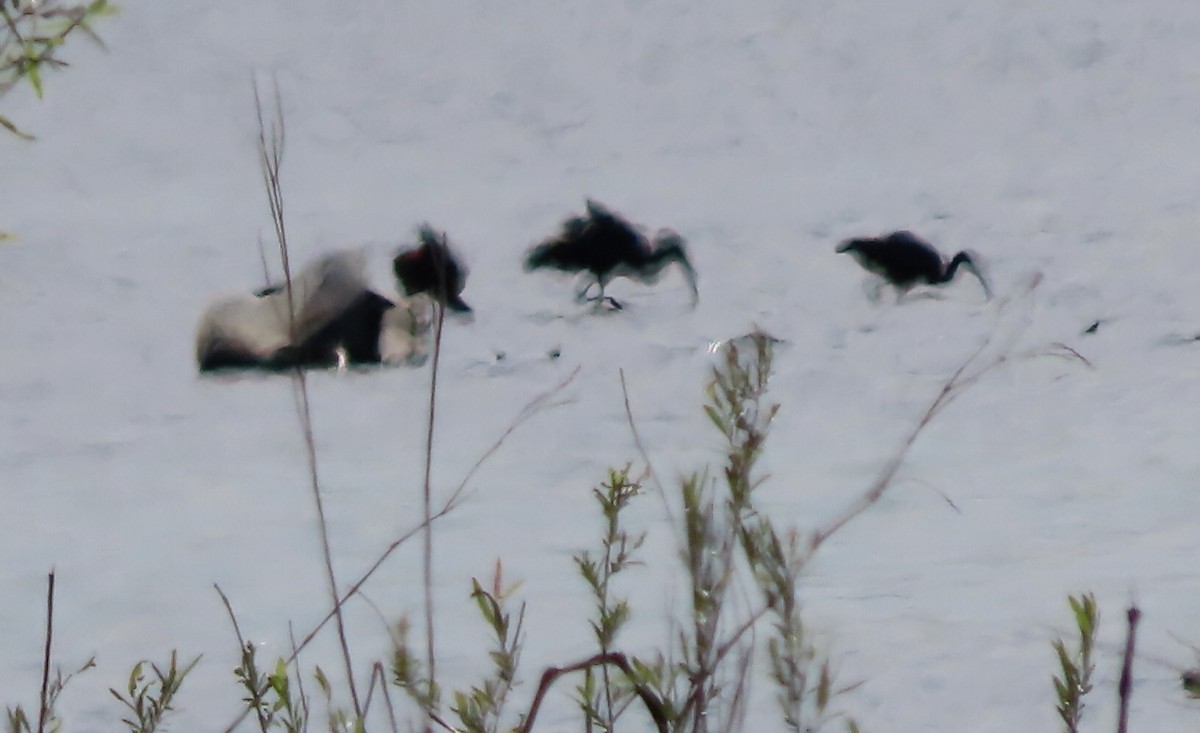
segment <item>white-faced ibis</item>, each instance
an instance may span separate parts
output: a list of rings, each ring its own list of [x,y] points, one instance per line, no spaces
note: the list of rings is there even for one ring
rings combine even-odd
[[[418,230],[418,246],[398,254],[393,261],[393,270],[400,285],[408,297],[424,292],[451,310],[460,313],[471,313],[471,308],[460,297],[465,286],[468,270],[458,259],[450,247],[445,233],[439,233],[426,223]]]
[[[948,262],[936,248],[909,231],[898,231],[882,237],[849,239],[840,243],[836,249],[837,253],[849,253],[865,269],[881,277],[896,288],[902,295],[914,286],[922,284],[939,285],[950,282],[960,266],[974,274],[981,284],[987,298],[991,298],[991,288],[979,268],[976,257],[966,251],[960,251]]]
[[[372,364],[410,360],[421,352],[422,335],[428,327],[407,304],[399,305],[368,287],[362,251],[341,251],[324,256],[293,277],[290,289],[287,285],[268,287],[255,295],[235,296],[215,302],[202,316],[196,338],[196,359],[201,372],[228,369],[255,369],[273,371],[295,368],[321,368],[347,364]]]
[[[559,234],[532,247],[525,255],[524,270],[551,269],[567,272],[587,273],[591,276],[577,295],[577,299],[605,302],[620,310],[620,304],[605,295],[605,288],[613,278],[624,277],[648,284],[657,282],[666,267],[673,263],[679,265],[690,288],[693,306],[698,300],[696,276],[687,254],[685,240],[673,230],[660,230],[651,242],[631,224],[599,203],[588,199],[586,215],[573,217],[565,221]],[[593,284],[599,286],[599,295],[593,298],[586,297]]]

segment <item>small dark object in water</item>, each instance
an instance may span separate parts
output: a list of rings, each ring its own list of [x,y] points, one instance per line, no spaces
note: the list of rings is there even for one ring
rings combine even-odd
[[[696,275],[686,251],[686,243],[683,237],[669,229],[660,230],[650,242],[632,224],[594,200],[588,199],[586,215],[573,217],[565,221],[559,234],[536,245],[526,252],[524,270],[551,269],[567,272],[587,272],[599,287],[599,295],[593,298],[586,297],[594,281],[589,281],[577,295],[578,300],[591,300],[609,304],[618,311],[622,307],[616,300],[605,295],[605,288],[614,278],[624,277],[648,284],[656,282],[668,265],[675,263],[679,265],[691,290],[693,306],[698,300]]]
[[[1194,698],[1200,698],[1200,669],[1192,668],[1182,672],[1180,676],[1181,685],[1188,694]]]
[[[1083,331],[1083,334],[1095,334],[1103,321],[1097,320],[1091,324],[1088,328]]]
[[[470,313],[472,309],[460,297],[465,286],[468,270],[458,259],[450,247],[445,233],[436,232],[429,224],[423,224],[418,231],[419,246],[399,253],[393,261],[394,272],[406,295],[411,296],[421,293],[425,293],[444,304],[448,309],[460,313]]]
[[[990,286],[978,268],[977,257],[966,251],[959,251],[949,262],[930,244],[909,231],[903,229],[880,238],[857,238],[845,240],[837,246],[837,253],[850,253],[863,268],[883,278],[902,294],[918,284],[940,285],[950,282],[960,265],[974,274],[980,282],[987,298],[991,298]]]

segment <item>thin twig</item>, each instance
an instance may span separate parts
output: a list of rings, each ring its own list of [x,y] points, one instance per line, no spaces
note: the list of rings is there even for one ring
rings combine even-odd
[[[362,708],[357,689],[332,558],[332,552],[320,484],[312,417],[305,370],[298,364],[293,373],[294,395],[304,442],[311,491],[316,509],[323,560],[335,617],[338,638],[356,718],[362,720]],[[287,237],[284,219],[283,197],[280,174],[285,138],[284,119],[278,81],[274,78],[275,112],[268,145],[267,129],[256,81],[253,86],[257,118],[259,127],[259,148],[261,169],[284,272],[288,308],[290,344],[298,342],[298,333]]]
[[[239,644],[239,648],[245,650],[245,641],[235,614],[232,608],[231,603],[218,584],[214,582],[214,587],[222,601],[226,609],[232,624]]]
[[[258,250],[263,276],[264,287],[271,287],[272,281],[269,265],[266,256],[265,247],[261,233],[260,231],[257,240]]]
[[[304,719],[304,729],[307,730],[307,725],[310,718],[310,711],[308,698],[305,692],[303,680],[304,675],[299,664],[299,650],[297,647],[293,624],[289,619],[288,626],[288,632],[289,640],[292,652],[292,659],[290,663],[294,665],[298,693],[302,712]]]
[[[809,541],[809,553],[815,552],[827,539],[879,501],[890,486],[894,477],[916,440],[933,418],[949,401],[957,385],[957,381],[964,367],[960,367],[950,379],[944,383],[942,389],[929,406],[905,439],[895,454],[891,457],[869,489],[865,492],[847,509],[840,515],[824,526],[815,531]]]
[[[365,592],[359,591],[358,596],[375,615],[379,620],[393,647],[397,648],[402,645],[402,638],[397,634],[394,626],[388,620],[380,606],[369,596]]]
[[[226,609],[238,641],[239,651],[244,664],[247,657],[248,648],[230,601],[218,584],[214,583],[214,587]],[[267,732],[270,722],[259,704],[252,705],[258,719],[260,731]],[[251,680],[251,684],[255,685],[254,699],[262,699],[269,687],[269,681],[265,680],[260,686],[257,680]],[[247,669],[247,673],[251,670]]]
[[[317,465],[317,456],[305,372],[299,365],[294,372],[294,382],[297,386],[296,393],[309,471],[310,486],[316,507],[323,559],[331,598],[334,605],[335,624],[356,716],[362,719],[362,710],[356,686],[353,667],[332,559],[332,549],[328,529],[328,524],[324,510]]]
[[[387,683],[387,678],[381,663],[377,661],[372,665],[365,698],[364,701],[364,716],[369,713],[373,701],[374,693],[376,686],[386,689]]]
[[[752,632],[760,619],[771,610],[769,606],[765,605],[752,613],[725,642],[717,647],[714,657],[714,667],[719,665],[730,652],[734,650],[737,644],[744,635],[748,632]]]
[[[655,470],[637,428],[632,412],[627,385],[623,368],[620,368],[619,374],[623,397],[625,413],[637,451],[645,464],[647,472],[654,483],[663,504],[670,525],[673,529],[677,529],[677,524],[665,490]],[[676,530],[677,540],[681,539]]]
[[[692,682],[678,717],[684,720],[690,712],[694,710],[694,715],[699,716],[707,715],[706,705],[701,704],[706,702],[703,686],[713,679],[714,673],[722,664],[728,655],[739,648],[738,643],[747,632],[753,633],[758,622],[771,608],[765,605],[753,613],[721,644],[717,646],[705,673],[697,676]]]
[[[426,660],[430,690],[436,691],[436,666],[433,585],[433,534],[431,520],[432,500],[431,473],[437,399],[437,388],[440,356],[445,316],[445,307],[441,298],[436,298],[434,303],[435,313],[435,328],[431,369],[423,486],[423,578],[426,643]],[[432,705],[426,717],[434,711]],[[432,700],[436,705],[436,696]]]
[[[430,518],[410,528],[387,546],[376,559],[343,594],[340,600],[301,640],[287,660],[289,664],[295,660],[300,652],[307,647],[328,622],[334,618],[344,604],[354,597],[374,574],[396,550],[423,530],[426,526],[442,518],[458,507],[466,498],[465,490],[469,480],[490,457],[497,452],[516,429],[543,410],[564,405],[565,401],[553,402],[552,398],[567,388],[581,370],[577,367],[561,382],[533,399],[522,408],[507,430],[498,438],[472,467],[456,489]],[[225,733],[231,733],[251,711],[247,706],[225,729]],[[450,731],[455,729],[437,718],[433,721]]]
[[[455,727],[446,720],[436,713],[432,713],[429,717],[436,724],[449,733],[462,733],[459,729]],[[428,729],[426,729],[426,733],[428,733]]]
[[[1121,675],[1119,683],[1119,715],[1117,733],[1127,733],[1128,725],[1129,706],[1132,693],[1132,668],[1135,649],[1136,628],[1140,619],[1141,611],[1136,605],[1132,605],[1127,609],[1128,630]]]
[[[753,643],[741,648],[736,662],[735,683],[729,704],[727,717],[722,730],[744,730],[744,723],[747,710],[749,693],[749,676],[753,660],[755,647]]]
[[[390,726],[392,733],[399,733],[398,722],[393,702],[390,696],[386,679],[386,675],[381,663],[377,661],[374,666],[382,681],[380,687]]]
[[[989,372],[1007,362],[1016,336],[1024,329],[1016,329],[997,350],[998,354],[969,373],[967,372],[996,341],[994,334],[985,339],[962,363],[943,384],[941,389],[869,488],[843,513],[824,526],[813,532],[809,542],[809,553],[814,551],[840,529],[879,501],[892,485],[894,477],[918,438],[930,424],[934,418],[968,388]],[[1022,302],[1028,302],[1032,292],[1041,281],[1040,273],[1031,278],[1019,294]],[[1002,311],[1011,301],[1006,300],[1001,306]]]
[[[52,568],[48,575],[47,598],[47,611],[46,632],[43,661],[43,668],[40,698],[38,733],[44,733],[50,714],[48,692],[53,630],[53,609],[55,578],[55,572]]]
[[[544,698],[549,689],[558,678],[564,675],[602,665],[616,666],[623,671],[652,718],[659,733],[665,733],[668,729],[668,721],[666,712],[661,701],[655,693],[638,680],[632,666],[624,654],[617,652],[609,652],[595,655],[579,662],[561,667],[549,667],[542,675],[539,686],[521,725],[518,729],[519,733],[530,733]]]
[[[568,376],[555,386],[530,401],[521,409],[505,431],[500,436],[480,457],[472,466],[451,495],[451,500],[457,499],[464,491],[470,480],[486,462],[493,455],[500,449],[509,436],[528,420],[544,410],[571,404],[569,400],[551,401],[551,398],[563,391],[580,373],[581,367],[577,366]]]
[[[1066,352],[1066,355],[1050,351],[1044,353],[1048,356],[1057,356],[1061,358],[1078,360],[1090,369],[1095,369],[1094,364],[1074,348],[1062,342],[1054,342],[1050,345]]]
[[[258,140],[260,157],[260,166],[279,249],[279,253],[285,281],[287,285],[287,296],[289,319],[289,335],[294,344],[296,335],[295,310],[291,285],[292,280],[285,222],[280,174],[285,138],[284,118],[278,80],[273,77],[273,86],[275,97],[275,116],[270,127],[270,140],[268,145],[267,128],[264,118],[256,80],[252,79],[259,134]]]

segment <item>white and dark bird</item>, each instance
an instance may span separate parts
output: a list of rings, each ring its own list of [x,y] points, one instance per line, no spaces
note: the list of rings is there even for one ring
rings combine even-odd
[[[253,295],[236,295],[216,301],[202,314],[196,336],[196,359],[200,372],[239,369],[270,371],[412,361],[420,357],[428,324],[408,302],[397,303],[369,287],[363,250],[347,250],[327,254],[298,272],[288,285],[271,286]]]
[[[684,238],[672,230],[662,229],[650,241],[633,225],[598,202],[588,199],[586,215],[568,218],[557,235],[534,246],[525,254],[524,270],[552,269],[565,272],[586,273],[590,276],[577,295],[577,299],[605,302],[620,310],[620,303],[605,295],[605,288],[614,278],[623,277],[649,284],[657,282],[669,265],[678,264],[691,290],[693,306],[698,300],[696,274],[688,256]],[[591,299],[587,295],[593,284],[599,286],[599,294]]]
[[[866,270],[881,277],[902,295],[915,286],[923,284],[941,285],[951,282],[960,267],[972,273],[980,282],[987,298],[991,299],[991,289],[979,266],[978,256],[968,251],[959,251],[948,262],[934,246],[907,230],[902,230],[880,237],[844,239],[836,248],[837,253],[848,253]]]
[[[424,357],[430,322],[427,311],[429,300],[442,302],[451,312],[470,313],[471,309],[461,298],[468,270],[453,253],[445,235],[424,224],[418,230],[418,245],[401,251],[390,260],[398,295],[387,297],[372,286],[368,271],[368,248],[344,250],[324,255],[300,271],[287,283],[270,285],[250,295],[237,295],[216,301],[203,314],[196,335],[196,360],[201,372],[237,369],[276,371],[292,369],[391,363],[419,363]]]

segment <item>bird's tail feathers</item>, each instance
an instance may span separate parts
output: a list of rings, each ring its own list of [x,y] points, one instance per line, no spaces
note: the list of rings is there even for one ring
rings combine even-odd
[[[697,305],[699,297],[696,272],[688,253],[686,239],[672,229],[662,229],[654,237],[655,247],[658,251],[671,253],[671,259],[679,264],[691,292],[693,306]]]
[[[537,269],[551,265],[556,246],[561,244],[562,240],[559,238],[552,238],[544,241],[531,247],[526,254],[524,262],[524,270],[528,272]]]

